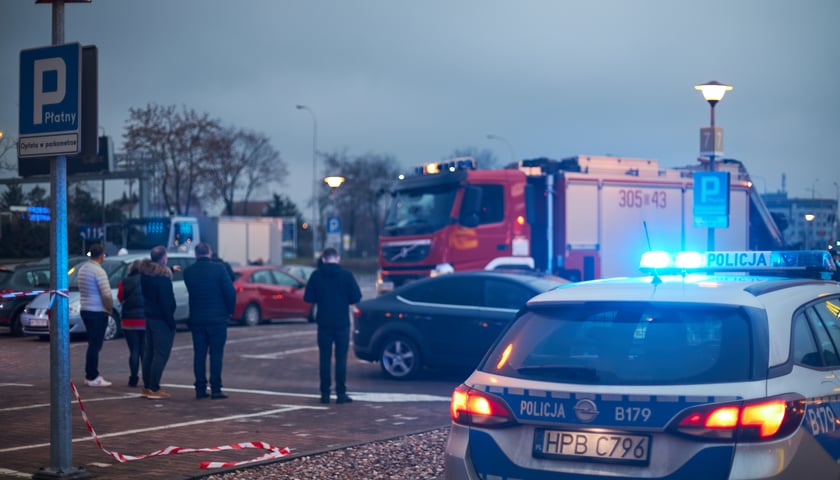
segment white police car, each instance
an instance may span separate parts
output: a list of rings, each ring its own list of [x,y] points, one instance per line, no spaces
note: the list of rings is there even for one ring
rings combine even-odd
[[[826,279],[836,268],[827,252],[795,251],[791,252],[720,252],[674,256],[651,252],[644,264],[656,268],[650,276],[593,281],[566,285],[533,298],[492,347],[474,373],[453,392],[451,407],[453,421],[446,449],[446,479],[766,479],[839,479],[840,469],[840,284]]]

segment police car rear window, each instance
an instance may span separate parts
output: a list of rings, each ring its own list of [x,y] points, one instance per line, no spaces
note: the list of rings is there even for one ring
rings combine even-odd
[[[579,304],[555,306],[530,311],[524,314],[499,341],[480,367],[483,371],[526,379],[566,383],[608,385],[658,385],[720,383],[749,380],[751,373],[751,348],[749,318],[739,308],[702,305],[664,304],[628,302],[589,302]]]

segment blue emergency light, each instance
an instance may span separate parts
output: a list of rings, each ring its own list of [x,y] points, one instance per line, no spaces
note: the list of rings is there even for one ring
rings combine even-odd
[[[828,251],[810,250],[800,251],[724,251],[671,253],[662,251],[652,251],[644,253],[640,262],[640,267],[643,272],[661,274],[676,273],[680,274],[689,273],[733,272],[765,273],[798,271],[817,272],[834,272],[837,268]]]

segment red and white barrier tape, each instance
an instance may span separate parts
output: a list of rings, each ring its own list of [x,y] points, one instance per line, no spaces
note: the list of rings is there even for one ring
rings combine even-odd
[[[36,295],[47,292],[45,290],[36,290],[27,292],[21,291],[15,292],[11,292],[4,294],[0,295],[0,298],[12,298],[28,296]]]
[[[172,455],[186,453],[213,452],[253,448],[267,450],[268,453],[249,460],[237,462],[201,462],[199,467],[203,469],[216,468],[226,468],[239,466],[255,462],[288,456],[292,452],[287,448],[279,448],[264,442],[249,442],[205,448],[186,448],[171,446],[143,455],[137,456],[127,455],[108,450],[104,447],[90,422],[75,384],[71,381],[71,388],[80,408],[81,413],[87,428],[94,440],[101,450],[121,463],[129,461],[164,455]]]

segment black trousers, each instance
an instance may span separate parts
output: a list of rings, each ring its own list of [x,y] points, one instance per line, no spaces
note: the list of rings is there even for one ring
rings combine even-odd
[[[330,394],[331,381],[330,368],[334,345],[335,357],[335,391],[338,396],[346,395],[346,380],[347,358],[349,347],[350,326],[334,328],[319,326],[317,332],[317,340],[319,351],[320,392],[323,397]]]

